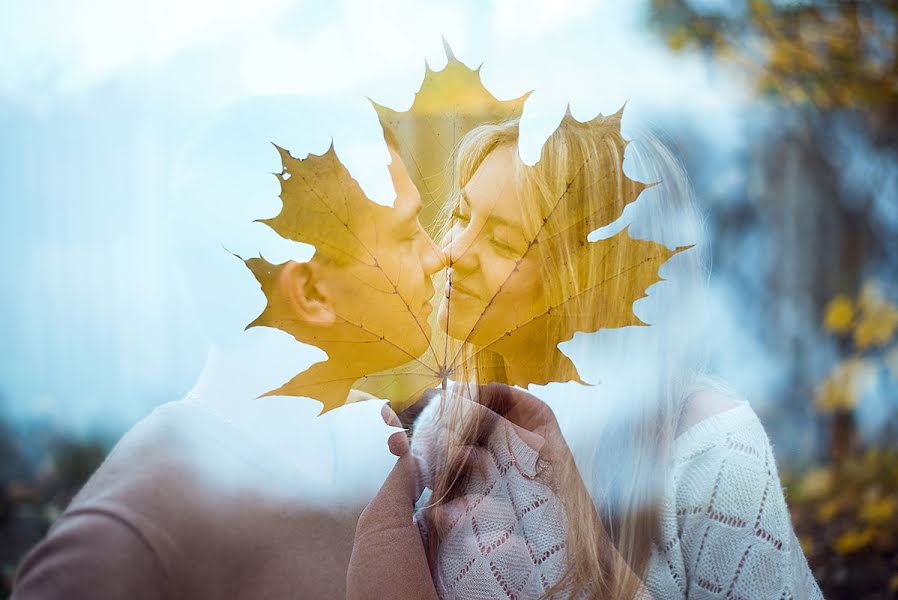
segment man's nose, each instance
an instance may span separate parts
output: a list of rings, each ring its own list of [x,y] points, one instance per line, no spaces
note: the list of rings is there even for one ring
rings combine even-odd
[[[448,263],[447,257],[442,248],[437,245],[429,236],[425,236],[426,240],[422,258],[422,265],[425,275],[430,276],[447,267]]]

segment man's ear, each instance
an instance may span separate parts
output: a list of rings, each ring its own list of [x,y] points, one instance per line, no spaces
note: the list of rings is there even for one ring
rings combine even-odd
[[[324,327],[331,326],[337,320],[325,285],[321,277],[321,266],[314,258],[308,262],[301,263],[294,261],[288,261],[281,273],[281,286],[284,291],[284,296],[299,319],[315,326]]]

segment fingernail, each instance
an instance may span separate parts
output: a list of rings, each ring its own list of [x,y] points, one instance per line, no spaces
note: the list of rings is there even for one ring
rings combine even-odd
[[[398,417],[390,407],[389,404],[384,404],[381,409],[381,414],[384,421],[387,425],[394,426],[401,426],[401,423]]]

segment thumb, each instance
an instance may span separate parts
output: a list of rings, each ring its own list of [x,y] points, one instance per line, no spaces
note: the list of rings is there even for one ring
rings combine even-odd
[[[358,531],[381,530],[411,525],[415,503],[423,491],[419,459],[409,451],[399,458],[380,489],[362,513],[359,520]]]

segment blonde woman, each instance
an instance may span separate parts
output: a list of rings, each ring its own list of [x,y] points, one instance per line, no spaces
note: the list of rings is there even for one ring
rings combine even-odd
[[[706,276],[701,225],[685,174],[667,149],[647,133],[627,154],[643,180],[661,182],[635,205],[634,225],[642,236],[670,245],[694,242],[698,246],[673,258],[665,268],[665,294],[651,294],[642,308],[653,314],[652,326],[631,337],[622,335],[594,350],[607,363],[621,365],[617,386],[609,380],[594,388],[595,403],[609,407],[584,430],[590,432],[572,455],[551,410],[534,396],[507,386],[455,386],[442,402],[436,394],[414,423],[411,450],[402,432],[390,437],[390,449],[401,459],[360,520],[347,582],[350,598],[381,594],[390,597],[487,598],[587,597],[592,598],[821,598],[820,592],[795,537],[768,438],[752,408],[702,373],[704,344],[694,319],[703,312],[702,291]],[[550,295],[603,269],[596,263],[587,274],[568,267],[573,261],[550,261],[526,247],[555,201],[568,194],[590,210],[618,215],[641,187],[620,169],[627,142],[620,136],[620,113],[583,123],[567,114],[532,168],[518,154],[518,122],[491,124],[474,129],[460,142],[455,163],[457,192],[448,208],[442,246],[452,273],[438,312],[440,325],[471,356],[478,356],[477,325],[492,318],[499,321],[516,306],[496,306],[497,291],[512,279],[522,302]],[[500,358],[491,355],[489,369],[503,369]],[[510,278],[512,271],[527,271],[540,276]],[[399,424],[388,408],[384,419]]]

